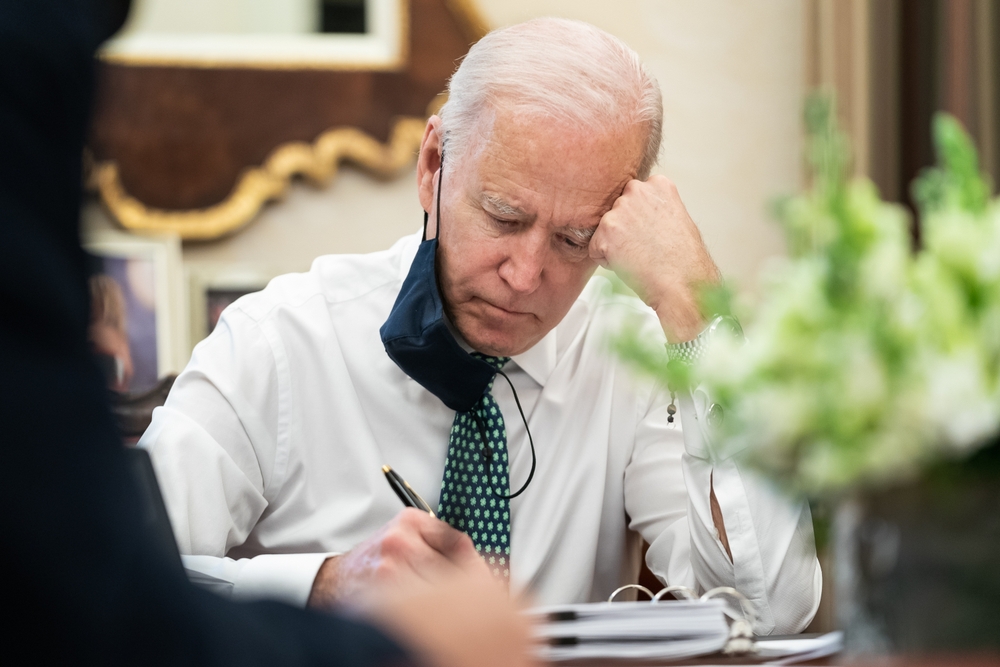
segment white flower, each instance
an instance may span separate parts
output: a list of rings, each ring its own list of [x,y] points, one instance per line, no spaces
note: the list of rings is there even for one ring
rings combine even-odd
[[[981,442],[995,431],[1000,417],[1000,406],[992,392],[987,391],[983,370],[982,360],[975,349],[966,348],[946,357],[941,356],[931,361],[929,368],[931,380],[928,405],[932,421],[947,443],[957,451],[965,451]]]

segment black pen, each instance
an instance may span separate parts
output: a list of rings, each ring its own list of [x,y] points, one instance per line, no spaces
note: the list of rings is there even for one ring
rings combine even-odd
[[[389,484],[406,507],[413,507],[427,512],[432,516],[436,516],[434,512],[431,508],[412,488],[411,486],[388,465],[383,465],[382,469],[386,477]]]

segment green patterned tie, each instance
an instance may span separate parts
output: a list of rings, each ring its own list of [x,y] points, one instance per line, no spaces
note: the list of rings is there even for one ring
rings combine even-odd
[[[506,429],[499,407],[491,394],[493,383],[492,379],[480,401],[469,411],[456,413],[451,431],[438,512],[438,516],[455,528],[468,533],[477,549],[497,577],[509,581],[510,527],[509,500],[509,472]],[[493,357],[472,353],[498,370],[510,360],[506,357]]]

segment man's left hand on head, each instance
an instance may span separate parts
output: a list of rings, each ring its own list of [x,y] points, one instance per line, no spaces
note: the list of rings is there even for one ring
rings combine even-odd
[[[621,195],[601,220],[590,242],[590,258],[615,272],[657,313],[669,341],[678,342],[693,339],[704,325],[698,306],[697,290],[701,286],[719,282],[718,270],[711,258],[696,225],[687,211],[674,183],[665,176],[655,175],[644,181],[633,180],[627,183]]]

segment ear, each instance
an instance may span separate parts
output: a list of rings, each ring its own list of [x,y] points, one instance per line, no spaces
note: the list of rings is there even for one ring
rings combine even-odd
[[[429,117],[422,140],[417,162],[417,174],[418,196],[423,211],[433,214],[435,181],[435,175],[441,166],[441,119],[435,115]]]

